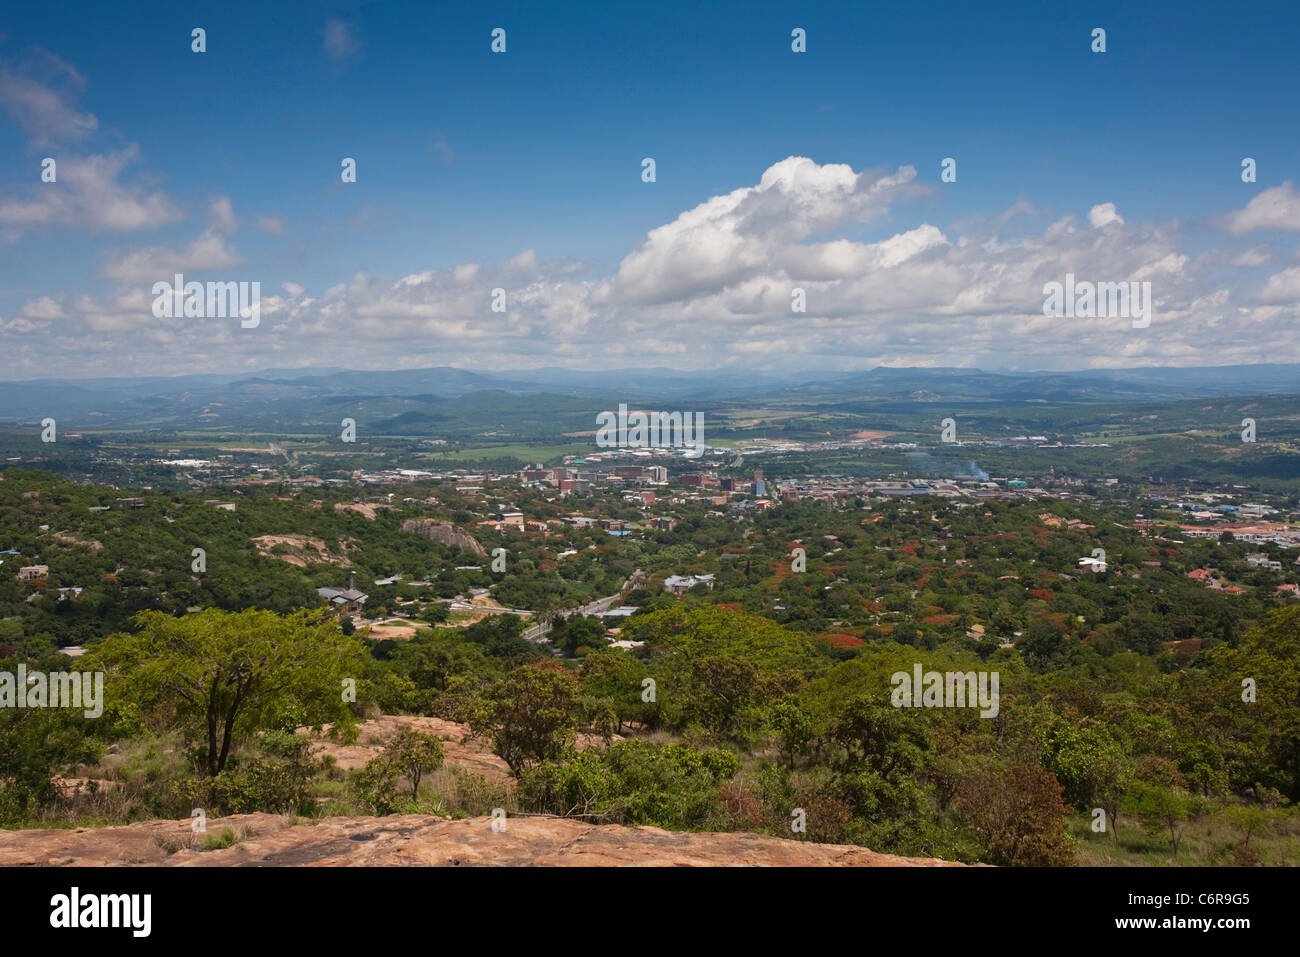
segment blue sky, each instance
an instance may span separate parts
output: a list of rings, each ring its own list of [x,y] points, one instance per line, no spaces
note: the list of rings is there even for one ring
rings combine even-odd
[[[1295,223],[1288,219],[1300,160],[1294,116],[1300,13],[1287,4],[1141,3],[874,4],[700,3],[236,3],[15,8],[0,31],[0,318],[0,343],[19,359],[13,379],[49,375],[53,365],[93,372],[220,371],[288,364],[509,366],[768,363],[790,361],[772,301],[745,283],[830,283],[810,294],[809,323],[790,337],[810,371],[830,364],[1059,365],[1210,364],[1225,351],[1189,325],[1160,339],[1032,332],[1048,341],[1037,358],[1002,354],[1019,298],[1032,311],[1036,295],[976,293],[997,278],[996,260],[935,262],[939,246],[1045,238],[1052,224],[1070,216],[1082,223],[1080,243],[1026,266],[1026,282],[1078,265],[1102,280],[1126,280],[1170,256],[1188,259],[1165,284],[1167,313],[1216,329],[1239,308],[1261,308],[1247,340],[1294,328]],[[753,186],[787,156],[886,175],[912,167],[911,186],[866,212],[814,217],[796,236],[762,236],[743,268],[706,271],[687,305],[646,291],[646,276],[620,276],[650,233],[714,198]],[[137,303],[152,263],[192,262],[186,278],[257,281],[286,298],[255,336],[167,329]],[[879,278],[891,289],[952,279],[947,305],[921,297],[852,318],[851,302],[876,287],[853,274],[791,268],[789,244],[879,244],[927,225],[941,232],[920,275]],[[494,315],[425,298],[385,319],[383,284],[478,263],[484,271],[533,251],[496,280],[521,293],[492,336],[481,334]],[[41,157],[118,157],[114,171],[74,201],[36,201]],[[1083,240],[1091,209],[1110,203],[1121,223],[1107,249]],[[939,322],[965,294],[980,299],[967,318],[968,335],[949,336]],[[323,335],[356,342],[350,362],[301,347]],[[1268,189],[1267,205],[1283,211],[1222,227]],[[144,209],[123,219],[105,212],[123,191]],[[693,260],[651,256],[644,269],[690,271]],[[1235,360],[1300,359],[1242,345]],[[957,183],[938,182],[942,158],[957,158]],[[340,183],[339,161],[356,158],[358,182]],[[190,52],[190,29],[207,30],[207,53]],[[1234,267],[1223,260],[1252,248],[1260,264]],[[1258,183],[1241,182],[1240,161],[1257,159]],[[492,28],[507,30],[507,53],[489,51]],[[641,182],[641,158],[657,160],[657,182]],[[792,28],[807,30],[807,53],[791,52]],[[653,360],[646,341],[677,321]],[[1090,51],[1092,28],[1106,29],[1107,52]],[[708,326],[710,308],[730,318]],[[1205,310],[1222,288],[1230,299]]]

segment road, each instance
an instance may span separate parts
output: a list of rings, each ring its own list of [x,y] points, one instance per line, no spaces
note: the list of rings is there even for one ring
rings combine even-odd
[[[604,614],[614,602],[623,597],[624,592],[637,587],[644,582],[645,574],[638,568],[625,582],[619,593],[595,600],[578,608],[558,611],[555,616],[568,618],[575,614],[589,617]],[[536,643],[545,640],[544,636],[551,630],[550,622],[541,622],[525,630],[522,636],[527,640]]]
[[[508,613],[524,616],[533,615],[532,610],[508,608],[493,606],[474,605],[468,602],[452,601],[448,606],[451,611],[458,611],[492,613]]]
[[[638,568],[625,581],[619,593],[593,601],[576,609],[566,611],[559,613],[567,617],[576,613],[587,616],[603,614],[616,601],[622,598],[625,592],[633,590],[643,584],[645,579],[645,573]]]
[[[551,630],[549,622],[543,622],[529,628],[522,633],[522,637],[526,640],[536,643],[540,640]]]

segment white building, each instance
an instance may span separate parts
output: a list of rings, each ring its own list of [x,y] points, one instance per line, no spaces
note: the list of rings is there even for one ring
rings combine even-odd
[[[664,580],[663,589],[675,595],[681,594],[698,584],[707,584],[708,588],[712,590],[715,577],[712,573],[695,576],[669,576]]]

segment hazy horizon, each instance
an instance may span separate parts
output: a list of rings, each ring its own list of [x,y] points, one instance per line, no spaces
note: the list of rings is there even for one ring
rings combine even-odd
[[[509,369],[474,366],[436,365],[406,367],[388,366],[271,366],[254,369],[213,369],[165,374],[150,373],[86,376],[35,376],[23,378],[0,378],[1,383],[132,381],[197,377],[240,379],[267,377],[278,379],[307,378],[360,373],[411,373],[452,371],[490,379],[521,379],[544,374],[546,378],[568,375],[615,376],[632,373],[648,377],[703,378],[709,376],[758,376],[774,381],[797,378],[810,374],[830,375],[833,379],[882,371],[901,373],[945,373],[1015,377],[1076,376],[1090,374],[1186,373],[1256,369],[1293,370],[1300,376],[1300,361],[1234,364],[1121,366],[1053,368],[1020,368],[979,366],[878,364],[834,369],[784,366],[778,369],[734,364],[714,367],[678,368],[663,366],[628,366],[612,368],[542,365],[534,367]]]

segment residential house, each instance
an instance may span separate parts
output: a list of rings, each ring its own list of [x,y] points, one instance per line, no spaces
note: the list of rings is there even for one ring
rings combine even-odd
[[[1270,559],[1266,552],[1246,554],[1245,559],[1248,565],[1255,568],[1263,568],[1275,572],[1281,572],[1283,564],[1279,561]]]
[[[349,577],[348,589],[340,589],[328,587],[318,588],[317,593],[328,602],[332,610],[341,615],[351,615],[359,613],[368,596],[355,588],[355,572],[350,572]]]
[[[711,591],[716,577],[712,574],[702,574],[704,575],[670,576],[664,580],[663,589],[671,594],[680,595],[698,584],[706,584]]]

